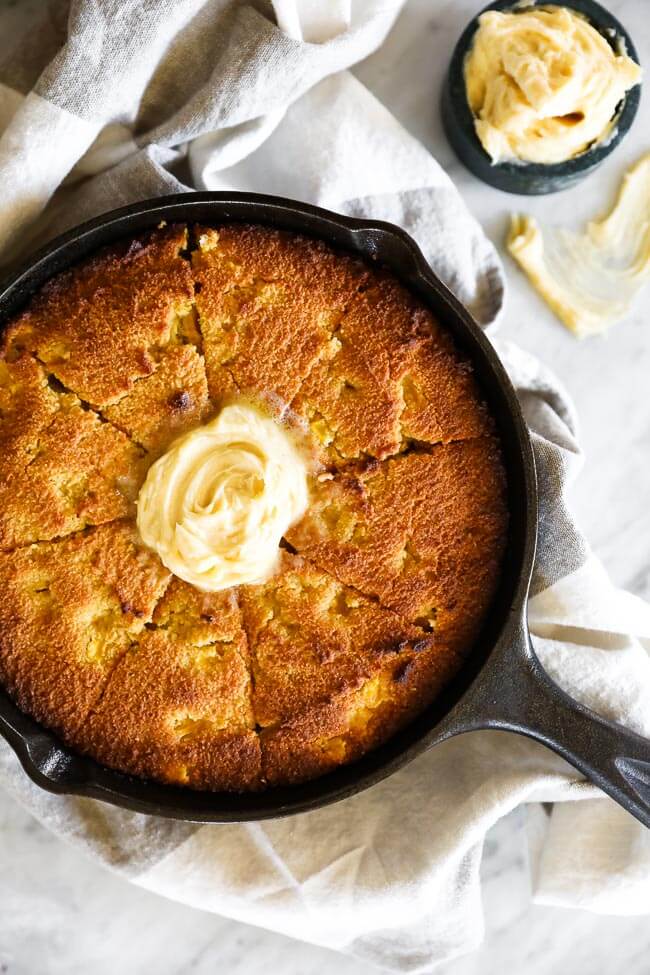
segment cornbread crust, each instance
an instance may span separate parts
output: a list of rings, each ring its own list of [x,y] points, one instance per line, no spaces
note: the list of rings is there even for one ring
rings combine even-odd
[[[361,261],[336,254],[322,242],[261,227],[234,225],[218,229],[197,228],[199,248],[192,252],[192,264],[197,285],[196,305],[200,320],[210,394],[214,402],[219,403],[237,393],[261,394],[273,401],[289,404],[315,362],[324,351],[351,298],[368,280],[368,269]]]
[[[76,396],[51,389],[44,369],[29,355],[23,354],[14,362],[0,362],[0,549],[10,549],[16,546],[66,535],[90,525],[95,525],[135,514],[135,501],[146,471],[144,455],[122,432],[103,422],[94,413],[84,410]]]
[[[323,462],[340,466],[343,461],[363,457],[386,458],[404,449],[412,439],[433,443],[478,436],[492,431],[492,422],[480,398],[470,369],[454,352],[450,339],[442,332],[429,311],[417,302],[393,277],[378,272],[372,283],[349,304],[325,353],[315,365],[291,405],[294,412],[308,422],[319,443]]]
[[[26,309],[6,330],[3,343],[5,352],[10,358],[22,349],[33,353],[59,381],[95,408],[114,403],[131,390],[137,380],[153,372],[160,349],[171,342],[181,340],[185,320],[192,313],[193,281],[190,266],[180,253],[187,245],[187,229],[183,226],[167,226],[139,239],[126,241],[102,250],[98,254],[71,270],[59,274],[45,285]]]
[[[208,396],[207,383],[203,360],[193,344],[186,344],[178,346],[172,346],[162,352],[152,374],[138,381],[131,392],[103,410],[103,415],[151,454],[158,455],[164,452],[176,437],[201,424],[212,411]]]
[[[125,772],[200,789],[251,790],[314,778],[375,748],[422,711],[457,672],[478,634],[496,589],[507,530],[504,477],[498,440],[470,368],[431,313],[390,275],[307,238],[259,227],[232,224],[219,228],[162,227],[139,240],[113,246],[50,282],[5,332],[0,371],[0,471],[7,470],[6,515],[0,510],[0,647],[0,679],[22,708],[58,734],[71,747]],[[310,509],[288,534],[277,573],[264,584],[208,595],[171,576],[136,537],[133,500],[149,466],[183,432],[208,420],[232,397],[243,393],[302,431],[314,454]]]
[[[118,663],[104,695],[88,717],[80,735],[84,750],[108,765],[171,782],[201,788],[240,790],[259,787],[261,775],[261,752],[253,714],[247,646],[236,591],[204,594],[175,577],[154,611],[153,624],[142,632]]]
[[[88,713],[102,692],[117,661],[142,632],[170,578],[156,556],[143,548],[132,524],[122,521],[77,533],[61,541],[40,543],[0,554],[0,678],[20,707],[57,733],[67,745],[79,744],[78,733]]]
[[[492,437],[482,437],[410,452],[318,484],[310,507],[304,518],[287,533],[288,542],[307,557],[345,583],[380,600],[383,605],[435,632],[438,641],[458,652],[470,650],[496,589],[505,541],[506,508],[505,485],[497,441]]]
[[[353,762],[392,737],[423,711],[449,682],[461,665],[460,659],[451,651],[440,652],[432,645],[427,652],[418,652],[416,642],[411,652],[397,655],[374,675],[356,687],[349,687],[308,711],[295,715],[276,728],[263,729],[260,734],[264,780],[270,785],[297,784],[320,776],[343,764]]]
[[[299,556],[284,552],[278,574],[262,586],[242,588],[241,598],[252,663],[254,712],[261,727],[262,756],[265,779],[270,783],[296,782],[322,774],[343,761],[352,760],[390,735],[430,698],[424,691],[436,687],[459,666],[454,653],[440,648],[432,635],[342,584]]]

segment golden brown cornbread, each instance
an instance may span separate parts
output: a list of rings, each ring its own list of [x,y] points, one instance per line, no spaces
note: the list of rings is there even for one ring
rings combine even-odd
[[[241,790],[258,786],[261,774],[260,743],[255,731],[247,646],[236,592],[204,594],[175,578],[156,608],[153,620],[119,661],[99,705],[94,708],[80,734],[84,750],[110,765],[127,768],[136,773],[199,787]]]
[[[284,551],[278,573],[263,586],[242,587],[241,596],[244,620],[250,649],[253,680],[253,707],[261,732],[264,774],[267,781],[299,781],[327,771],[343,760],[353,759],[381,741],[422,702],[422,679],[429,689],[440,686],[458,664],[452,653],[439,654],[434,636],[339,582],[299,556]]]
[[[452,654],[439,652],[432,647],[429,653],[414,653],[405,660],[387,660],[385,667],[356,687],[350,687],[275,727],[262,730],[260,736],[264,781],[270,785],[294,784],[318,777],[343,764],[351,763],[386,741],[423,711],[430,704],[458,670],[462,662]]]
[[[323,459],[339,464],[344,460],[367,456],[383,459],[404,449],[413,437],[431,443],[482,435],[491,429],[491,420],[481,401],[470,371],[452,352],[450,339],[441,332],[430,312],[415,301],[396,280],[386,274],[375,274],[372,282],[350,303],[324,353],[311,371],[292,404],[293,410],[306,420],[324,450]]]
[[[155,555],[142,548],[132,523],[117,521],[53,542],[39,543],[0,554],[0,677],[21,708],[58,733],[65,742],[75,745],[79,728],[102,693],[115,663],[146,627],[170,577]]]
[[[325,244],[263,228],[232,225],[216,230],[198,228],[199,248],[192,253],[192,264],[197,286],[196,305],[200,320],[210,395],[216,403],[236,392],[262,394],[289,404],[313,365],[323,352],[347,305],[368,278],[368,270],[360,261],[334,254]]]
[[[76,749],[122,771],[195,788],[242,791],[304,781],[354,760],[387,739],[430,704],[470,653],[496,592],[507,531],[505,480],[496,430],[468,364],[429,310],[387,273],[308,238],[260,227],[232,224],[217,228],[161,227],[137,240],[118,243],[52,280],[5,330],[0,363],[0,656],[0,678],[19,705]],[[302,430],[312,468],[309,511],[286,535],[276,574],[265,583],[208,595],[173,577],[140,542],[134,524],[134,500],[148,468],[179,435],[211,419],[226,401],[243,394]]]
[[[156,230],[146,238],[129,241],[108,249],[73,269],[57,276],[45,285],[26,310],[7,329],[6,342],[9,350],[24,349],[35,354],[52,374],[85,401],[97,408],[113,403],[131,390],[137,380],[152,373],[161,348],[178,340],[185,327],[193,329],[192,313],[193,283],[190,266],[180,253],[187,244],[187,229],[181,225]]]
[[[103,412],[107,419],[152,454],[159,454],[165,451],[172,440],[187,430],[199,425],[211,412],[203,359],[192,344],[172,346],[164,351],[150,376],[142,378],[131,391],[114,404],[105,408]]]
[[[144,452],[137,447],[120,431],[105,423],[94,413],[83,409],[77,396],[50,388],[45,370],[30,356],[24,353],[14,362],[0,362],[0,550],[31,542],[67,535],[88,525],[102,524],[135,513],[135,500],[146,471]]]
[[[288,541],[309,559],[347,584],[379,599],[385,605],[434,632],[439,643],[459,652],[470,649],[493,596],[503,550],[506,514],[504,481],[496,439],[486,436],[397,455],[382,464],[372,463],[358,471],[317,484],[309,512],[287,534]]]

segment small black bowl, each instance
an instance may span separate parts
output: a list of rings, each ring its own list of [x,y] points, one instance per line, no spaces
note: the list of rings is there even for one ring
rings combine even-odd
[[[513,0],[496,0],[483,9],[470,23],[463,33],[455,48],[443,88],[441,109],[443,125],[449,142],[460,159],[473,174],[486,183],[504,191],[524,195],[541,195],[566,189],[578,182],[600,165],[622,140],[633,122],[640,100],[640,84],[628,91],[618,107],[615,127],[610,138],[561,163],[550,164],[505,162],[494,163],[483,147],[475,131],[474,116],[467,100],[464,73],[465,58],[472,45],[480,15],[488,10],[529,10],[533,7],[563,6],[582,14],[605,38],[615,51],[619,51],[622,43],[628,56],[639,64],[639,59],[631,38],[616,18],[594,0],[566,0],[554,3],[550,0],[542,0],[517,7]]]

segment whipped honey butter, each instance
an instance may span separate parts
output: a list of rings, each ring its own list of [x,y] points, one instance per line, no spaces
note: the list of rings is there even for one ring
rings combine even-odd
[[[525,7],[509,12],[487,11],[480,16],[478,29],[465,63],[465,82],[468,101],[474,115],[477,136],[494,163],[507,161],[553,164],[571,159],[597,142],[604,142],[612,135],[617,107],[628,90],[641,80],[641,67],[623,52],[617,53],[603,36],[582,16],[565,7],[550,5],[543,7]]]
[[[290,525],[300,518],[308,504],[307,467],[289,434],[275,421],[244,401],[225,406],[214,420],[180,438],[151,466],[137,501],[137,525],[144,543],[157,552],[165,566],[180,578],[205,591],[217,591],[242,584],[261,583],[273,573],[278,557],[280,540]]]

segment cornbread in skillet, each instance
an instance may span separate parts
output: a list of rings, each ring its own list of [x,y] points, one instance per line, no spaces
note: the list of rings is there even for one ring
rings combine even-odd
[[[385,274],[375,273],[347,310],[334,334],[294,399],[291,407],[308,422],[323,450],[323,460],[339,465],[346,460],[368,457],[384,459],[406,449],[413,439],[433,443],[478,436],[491,430],[491,421],[483,406],[466,365],[454,354],[449,339],[440,331],[430,313],[419,305],[394,279]]]
[[[440,654],[434,635],[345,585],[301,557],[284,552],[279,572],[263,586],[242,588],[242,604],[249,645],[252,651],[253,705],[260,732],[264,778],[271,784],[298,780],[322,774],[344,761],[351,761],[385,739],[426,704],[458,666],[458,656],[447,648]]]
[[[195,299],[204,345],[204,352],[210,395],[216,402],[230,394],[245,391],[275,395],[282,404],[290,403],[316,362],[323,354],[348,305],[369,276],[365,265],[350,258],[337,255],[321,242],[303,239],[296,247],[296,238],[259,227],[233,226],[218,230],[202,228],[198,231],[200,247],[192,253],[192,264],[198,288]]]
[[[155,364],[154,371],[137,382],[132,391],[104,409],[104,416],[113,425],[124,432],[135,442],[151,454],[162,453],[177,435],[201,423],[211,412],[203,359],[193,344],[182,344],[166,349]]]
[[[231,224],[220,227],[163,226],[135,240],[116,244],[51,280],[4,332],[0,378],[0,678],[18,704],[75,749],[121,771],[194,788],[242,791],[304,781],[356,759],[385,740],[424,709],[456,673],[478,637],[497,588],[507,531],[505,480],[496,430],[468,363],[427,308],[391,275],[314,240],[262,227]],[[172,575],[137,535],[135,500],[148,471],[178,437],[208,422],[234,399],[247,400],[296,432],[308,460],[310,501],[305,515],[285,533],[275,573],[264,582],[207,593]]]
[[[488,436],[439,445],[430,451],[406,452],[316,485],[311,506],[302,521],[288,532],[288,541],[308,559],[347,584],[379,600],[382,605],[435,632],[437,641],[460,652],[471,644],[478,631],[485,607],[484,598],[498,572],[503,528],[503,510],[493,502],[502,490],[498,448],[494,439]]]

